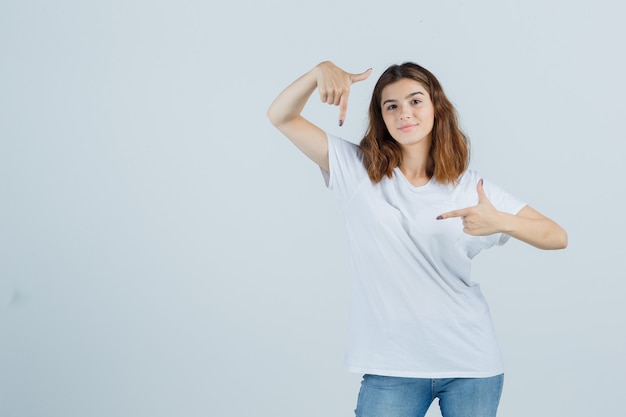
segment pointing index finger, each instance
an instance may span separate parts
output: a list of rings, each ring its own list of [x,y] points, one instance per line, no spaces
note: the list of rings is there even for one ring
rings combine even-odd
[[[341,96],[339,107],[340,107],[339,118],[339,126],[341,127],[343,124],[346,116],[347,110],[347,106],[348,102],[349,92],[347,92]]]
[[[455,210],[444,213],[436,217],[436,220],[439,220],[451,218],[461,217],[466,215],[466,210],[464,209],[460,209],[462,210]]]

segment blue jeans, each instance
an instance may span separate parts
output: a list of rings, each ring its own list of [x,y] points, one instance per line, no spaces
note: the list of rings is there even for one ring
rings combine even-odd
[[[380,376],[365,374],[362,381],[355,412],[357,417],[423,417],[434,399],[438,398],[441,411],[443,417],[495,417],[503,386],[503,374],[497,376],[485,378],[460,378],[438,379],[395,377]]]

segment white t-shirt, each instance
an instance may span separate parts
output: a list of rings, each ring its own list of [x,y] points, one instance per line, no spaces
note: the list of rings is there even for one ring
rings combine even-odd
[[[330,173],[322,171],[327,185],[339,198],[344,214],[353,274],[351,316],[345,366],[351,372],[423,378],[488,377],[504,372],[501,357],[488,307],[478,284],[471,279],[471,259],[483,249],[507,242],[509,235],[500,234],[478,237],[464,233],[460,218],[436,220],[438,215],[448,211],[476,205],[478,200],[476,186],[481,177],[474,171],[465,172],[456,186],[444,185],[433,180],[423,186],[414,187],[396,167],[391,179],[385,177],[377,185],[371,182],[362,161],[362,153],[357,145],[328,134]],[[484,189],[489,200],[498,210],[514,214],[524,207],[524,203],[485,180]]]

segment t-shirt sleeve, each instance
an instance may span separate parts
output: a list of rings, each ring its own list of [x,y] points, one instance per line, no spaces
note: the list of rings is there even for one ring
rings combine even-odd
[[[329,165],[330,171],[321,170],[323,176],[327,187],[332,190],[342,199],[348,198],[354,191],[367,177],[367,172],[363,164],[363,158],[362,153],[358,145],[340,138],[331,134],[327,134],[328,140],[328,149]]]

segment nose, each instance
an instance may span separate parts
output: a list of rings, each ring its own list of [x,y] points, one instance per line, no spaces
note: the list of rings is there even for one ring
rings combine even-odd
[[[402,106],[400,117],[401,120],[406,120],[411,118],[411,115],[410,110],[408,106]]]

